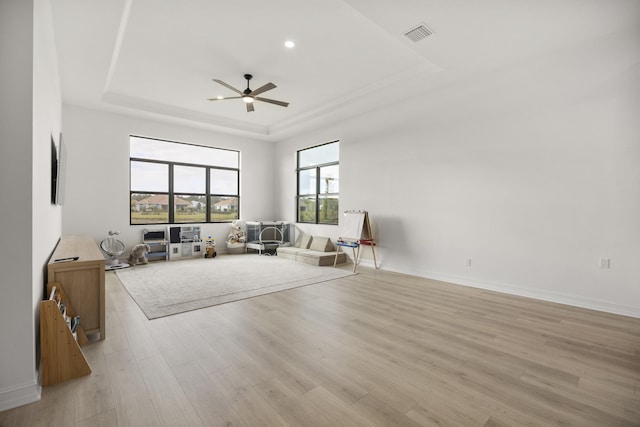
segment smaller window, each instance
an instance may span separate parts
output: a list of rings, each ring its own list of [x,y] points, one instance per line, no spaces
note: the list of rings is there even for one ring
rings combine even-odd
[[[174,192],[181,192],[205,194],[206,190],[206,169],[203,167],[186,166],[174,165]]]
[[[131,161],[131,191],[137,191],[160,192],[168,192],[169,170],[169,165],[161,163],[153,163],[137,161]]]
[[[317,182],[316,174],[316,170],[314,167],[313,169],[300,170],[298,179],[299,185],[299,195],[307,195],[316,194],[316,180]]]
[[[234,170],[212,169],[210,172],[210,194],[229,195],[233,195],[238,194],[238,171]]]
[[[326,144],[298,151],[297,162],[297,221],[304,223],[329,224],[338,224],[339,212],[339,140]]]

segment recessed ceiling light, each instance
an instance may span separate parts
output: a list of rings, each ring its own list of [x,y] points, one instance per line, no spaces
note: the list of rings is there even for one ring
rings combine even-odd
[[[293,41],[289,40],[288,40],[284,42],[285,47],[292,49],[291,48],[295,47],[295,43]]]

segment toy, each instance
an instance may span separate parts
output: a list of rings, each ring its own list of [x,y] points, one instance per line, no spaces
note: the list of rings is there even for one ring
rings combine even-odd
[[[230,233],[227,238],[227,243],[233,243],[231,244],[240,243],[246,243],[246,238],[245,233],[241,222],[237,221],[232,221],[232,229]]]
[[[215,239],[210,236],[204,240],[205,242],[205,258],[212,258],[216,257],[215,243]]]
[[[115,237],[121,233],[118,231],[109,230],[107,238],[101,241],[100,246],[101,250],[109,257],[105,264],[105,270],[112,270],[129,267],[129,264],[120,262],[119,257],[125,250],[125,245]]]
[[[146,244],[136,244],[133,248],[129,257],[129,262],[133,267],[139,263],[144,264],[148,264],[148,260],[147,255],[150,251],[150,246]]]
[[[240,220],[234,220],[231,224],[231,233],[228,235],[226,240],[227,254],[236,254],[245,253],[246,249],[246,235],[244,221]]]

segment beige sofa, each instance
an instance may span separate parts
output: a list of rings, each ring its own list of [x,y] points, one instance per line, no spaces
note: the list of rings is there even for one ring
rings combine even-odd
[[[336,249],[329,237],[311,236],[301,233],[293,246],[282,246],[277,249],[277,253],[280,257],[314,265],[322,266],[333,265],[336,254]],[[343,252],[339,252],[337,263],[342,263],[346,262],[346,254]]]

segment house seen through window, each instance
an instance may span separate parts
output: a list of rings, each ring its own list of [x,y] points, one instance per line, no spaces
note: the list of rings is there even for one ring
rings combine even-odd
[[[338,224],[339,212],[339,140],[325,144],[298,151],[297,156],[297,221],[304,223],[329,224]]]
[[[218,222],[228,222],[239,218],[239,180],[240,176],[239,163],[240,152],[236,151],[134,136],[130,136],[130,224],[158,224]]]

